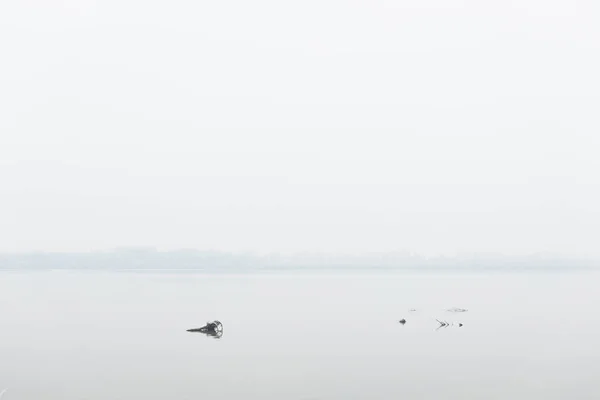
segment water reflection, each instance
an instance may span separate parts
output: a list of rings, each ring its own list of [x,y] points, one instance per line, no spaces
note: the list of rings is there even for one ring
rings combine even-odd
[[[212,331],[206,332],[192,331],[195,332],[202,333],[206,335],[214,338],[219,339],[222,337],[223,333],[223,331]],[[190,332],[192,332],[191,329]]]

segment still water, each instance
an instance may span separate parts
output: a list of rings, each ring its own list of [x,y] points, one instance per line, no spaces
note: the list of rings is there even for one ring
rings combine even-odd
[[[243,275],[94,272],[0,272],[0,391],[7,389],[1,400],[198,399],[378,399],[600,399],[600,293],[597,289],[599,275],[588,272],[558,273],[322,273],[251,274]],[[185,331],[217,318],[224,324],[224,335],[219,339]],[[453,326],[439,328],[437,319],[450,322]],[[453,307],[469,309],[462,313],[445,311]]]

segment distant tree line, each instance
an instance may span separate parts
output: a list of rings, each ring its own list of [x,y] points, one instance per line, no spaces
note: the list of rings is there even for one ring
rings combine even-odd
[[[551,269],[555,270],[574,269],[592,269],[600,265],[595,260],[580,258],[568,258],[545,254],[533,254],[525,256],[505,256],[497,254],[478,254],[456,257],[424,257],[409,253],[370,253],[355,255],[342,255],[318,253],[302,253],[290,255],[278,254],[261,255],[250,253],[234,253],[215,251],[189,250],[158,251],[152,248],[121,248],[116,250],[74,253],[48,252],[8,253],[0,254],[0,270],[46,270],[50,269],[101,270],[187,270],[213,272],[232,271],[298,270],[358,270],[393,270],[397,269],[418,270],[510,270]]]

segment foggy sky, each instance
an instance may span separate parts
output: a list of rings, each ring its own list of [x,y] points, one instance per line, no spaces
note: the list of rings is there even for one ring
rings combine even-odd
[[[592,1],[558,0],[482,1],[428,0],[211,1],[71,0],[3,0],[0,4],[0,251],[82,251],[123,246],[217,249],[228,251],[413,251],[428,255],[486,251],[513,254],[547,251],[570,255],[600,255],[596,240],[600,232],[600,127],[598,110],[600,105],[600,3]]]

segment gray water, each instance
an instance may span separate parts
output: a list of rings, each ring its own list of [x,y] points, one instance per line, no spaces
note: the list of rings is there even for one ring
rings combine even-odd
[[[598,275],[591,273],[482,273],[306,274],[226,275],[96,272],[45,272],[28,273],[0,272],[0,390],[8,388],[2,400],[149,399],[340,399],[600,399],[599,293],[596,289]],[[224,335],[219,339],[185,331],[216,318],[224,323]],[[439,330],[435,318],[456,324]],[[451,307],[467,308],[469,312],[455,313],[444,311]],[[404,326],[397,322],[402,317],[408,321]]]

